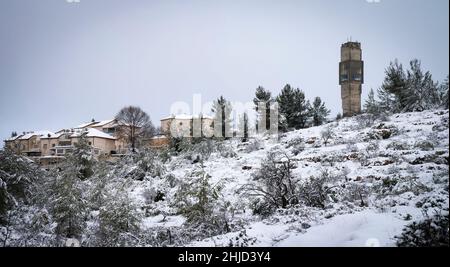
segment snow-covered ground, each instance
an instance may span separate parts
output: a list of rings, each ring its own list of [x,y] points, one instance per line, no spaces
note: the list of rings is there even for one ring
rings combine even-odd
[[[232,240],[246,239],[247,246],[395,246],[394,236],[400,234],[404,226],[424,217],[423,209],[429,199],[444,199],[444,207],[448,207],[448,157],[449,151],[448,110],[395,114],[386,121],[376,121],[368,126],[354,118],[347,118],[321,126],[285,133],[279,141],[263,136],[259,136],[244,144],[239,140],[224,141],[227,149],[234,152],[235,156],[224,156],[222,151],[213,153],[204,163],[204,169],[211,177],[212,184],[223,184],[221,195],[235,207],[234,219],[244,223],[242,229],[225,234],[191,242],[188,246],[228,246]],[[277,213],[267,218],[256,217],[249,208],[250,200],[239,193],[239,189],[252,180],[252,175],[257,172],[268,152],[275,150],[287,153],[296,161],[297,167],[293,171],[293,175],[300,184],[306,178],[319,176],[322,172],[327,171],[337,177],[336,185],[342,187],[349,180],[373,189],[367,196],[366,205],[362,207],[353,202],[330,200],[324,209],[301,206]],[[157,208],[167,211],[166,216],[158,215],[145,218],[143,224],[145,229],[156,227],[181,227],[186,220],[182,216],[173,214],[173,210],[165,206],[164,202]],[[198,167],[199,163],[194,163],[183,154],[172,158],[165,166],[168,173],[181,180]],[[138,205],[143,205],[143,187],[161,189],[157,182],[142,181],[136,184],[132,194]],[[398,183],[385,194],[380,194],[379,186],[385,179],[398,178]],[[334,135],[326,146],[322,141],[321,132],[328,127],[332,127]],[[304,141],[304,150],[297,154],[293,153],[294,146],[288,145],[301,137]],[[166,189],[167,200],[174,196],[174,190]],[[422,186],[427,189],[414,192],[414,188]],[[437,181],[443,177],[445,181]]]

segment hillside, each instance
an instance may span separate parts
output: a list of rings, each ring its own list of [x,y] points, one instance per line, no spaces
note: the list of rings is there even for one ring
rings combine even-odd
[[[85,246],[396,246],[405,226],[429,219],[429,226],[424,233],[431,236],[446,228],[448,243],[448,214],[449,114],[448,109],[422,112],[397,114],[373,121],[365,115],[344,119],[317,127],[284,133],[275,140],[269,136],[259,135],[245,143],[237,139],[221,141],[207,140],[193,144],[181,143],[179,151],[141,151],[114,163],[95,161],[86,150],[76,150],[74,157],[67,160],[67,164],[53,171],[40,170],[24,159],[6,153],[1,154],[0,174],[3,181],[0,188],[13,203],[0,229],[0,237],[7,246],[60,246],[72,242]],[[93,169],[91,177],[79,179],[80,170]],[[437,227],[441,222],[432,218],[442,215],[446,218],[447,228]]]
[[[261,136],[244,144],[235,140],[227,141],[218,152],[213,152],[204,163],[204,171],[211,176],[212,184],[223,184],[222,196],[234,208],[229,220],[242,227],[246,231],[237,231],[189,243],[193,246],[228,246],[231,239],[233,245],[276,246],[363,246],[370,245],[391,246],[395,245],[394,236],[400,234],[404,226],[414,221],[421,221],[424,217],[423,210],[428,208],[440,210],[448,206],[448,167],[449,143],[448,120],[448,110],[393,115],[385,121],[376,121],[372,124],[361,118],[348,118],[322,126],[290,132],[281,137],[279,142]],[[252,176],[258,169],[269,151],[275,151],[279,154],[286,153],[297,164],[292,174],[300,185],[308,177],[318,177],[326,173],[330,176],[329,187],[336,186],[327,198],[325,208],[309,207],[301,205],[278,211],[275,215],[262,219],[258,216],[253,216],[250,208],[252,200],[239,192],[239,188],[253,180]],[[172,159],[166,166],[168,173],[179,179],[187,179],[186,175],[196,170],[201,163],[191,164],[196,153],[186,153]],[[180,216],[169,216],[162,222],[163,215],[144,218],[144,228],[181,226],[185,219]],[[136,203],[144,203],[143,193],[146,188],[164,191],[168,199],[174,198],[175,189],[160,188],[157,182],[150,180],[144,184],[136,183],[133,193]],[[352,199],[349,187],[359,188],[363,194],[364,208],[357,197]],[[331,126],[333,136],[325,146],[320,133]],[[157,203],[158,207],[164,211],[166,203]]]

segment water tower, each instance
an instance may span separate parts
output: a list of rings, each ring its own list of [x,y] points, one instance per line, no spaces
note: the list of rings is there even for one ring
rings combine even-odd
[[[348,42],[341,45],[341,61],[339,65],[339,83],[341,86],[341,95],[343,114],[344,117],[349,117],[361,113],[361,101],[362,85],[364,82],[364,63],[362,60],[362,53],[361,44],[358,42]]]

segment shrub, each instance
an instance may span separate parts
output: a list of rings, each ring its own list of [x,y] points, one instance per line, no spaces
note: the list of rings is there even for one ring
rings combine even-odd
[[[333,186],[329,186],[328,183],[330,182],[331,178],[327,172],[323,172],[319,177],[311,177],[302,183],[298,188],[300,201],[304,203],[305,205],[313,207],[325,208],[325,204],[329,197],[332,192]]]
[[[239,190],[249,196],[262,198],[265,202],[261,207],[270,207],[270,211],[277,208],[285,208],[292,204],[298,204],[298,198],[296,188],[296,182],[292,174],[292,170],[297,167],[291,158],[287,154],[276,151],[272,151],[267,154],[266,160],[265,158],[260,169],[254,173],[253,178],[254,182],[245,185]]]
[[[449,218],[448,207],[444,212],[425,219],[423,221],[415,222],[405,227],[400,235],[395,237],[397,246],[402,247],[449,247]]]
[[[287,148],[291,148],[292,146],[292,153],[295,155],[297,155],[304,151],[305,147],[305,143],[302,137],[297,137],[290,140],[287,145]]]

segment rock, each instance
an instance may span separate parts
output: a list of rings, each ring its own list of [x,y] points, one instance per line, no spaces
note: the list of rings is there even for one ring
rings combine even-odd
[[[414,147],[422,150],[423,151],[430,151],[434,150],[434,144],[432,142],[425,140],[423,141],[417,141],[414,146]]]
[[[310,224],[306,223],[302,223],[301,226],[303,229],[308,229],[312,226]]]

